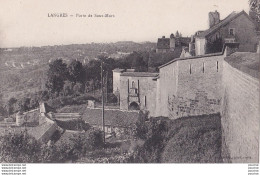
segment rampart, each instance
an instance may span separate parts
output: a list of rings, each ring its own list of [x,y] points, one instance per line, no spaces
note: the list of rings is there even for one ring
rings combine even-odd
[[[245,163],[255,163],[259,162],[259,97],[259,80],[256,78],[233,67],[225,61],[223,63],[223,91],[222,114],[221,120],[222,126],[222,157],[224,162]]]
[[[168,116],[173,119],[185,116],[191,116],[198,115],[215,113],[220,112],[221,98],[221,83],[222,75],[224,54],[219,54],[211,55],[207,55],[196,58],[178,60],[160,69],[159,88],[160,88],[157,92],[157,115]]]

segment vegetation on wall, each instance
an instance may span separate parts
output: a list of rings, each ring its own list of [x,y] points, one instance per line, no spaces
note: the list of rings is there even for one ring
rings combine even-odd
[[[249,12],[249,16],[254,20],[257,27],[258,32],[260,29],[260,0],[249,0],[249,5],[250,9]]]

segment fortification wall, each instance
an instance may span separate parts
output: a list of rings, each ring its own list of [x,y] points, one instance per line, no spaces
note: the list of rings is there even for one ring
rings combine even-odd
[[[221,98],[221,84],[222,75],[223,67],[223,62],[224,56],[222,55],[218,55],[220,56],[204,57],[197,59],[192,59],[186,60],[179,62],[179,70],[178,79],[177,96],[171,98],[176,105],[174,105],[174,112],[171,114],[173,118],[178,118],[184,116],[190,116],[206,114],[210,114],[220,112]]]
[[[173,119],[185,116],[208,114],[220,112],[221,98],[221,83],[223,66],[222,66],[224,55],[214,55],[216,56],[211,56],[192,59],[182,60],[171,63],[171,64],[160,69],[160,73],[159,86],[160,88],[157,99],[158,99],[157,116],[168,116]]]
[[[157,93],[156,116],[169,116],[169,111],[168,100],[170,96],[176,95],[177,91],[177,87],[178,81],[177,76],[178,78],[178,62],[174,62],[160,69],[160,77],[157,81]]]
[[[259,160],[259,117],[259,80],[256,79],[234,68],[224,61],[223,64],[223,90],[222,115],[221,121],[222,125],[222,155],[224,162],[245,163],[257,163]]]

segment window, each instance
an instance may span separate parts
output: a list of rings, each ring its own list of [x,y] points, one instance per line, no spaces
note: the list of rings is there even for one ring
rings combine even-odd
[[[235,34],[235,29],[234,28],[230,28],[229,31],[229,35],[234,36]]]
[[[204,69],[205,66],[205,63],[203,61],[203,70],[202,70],[204,74],[205,67]]]
[[[191,73],[191,63],[189,67],[190,69],[190,75]]]
[[[136,82],[132,81],[132,88],[135,88],[135,83]]]
[[[146,108],[146,96],[144,96],[144,105]]]
[[[217,73],[218,71],[218,60],[217,62]]]

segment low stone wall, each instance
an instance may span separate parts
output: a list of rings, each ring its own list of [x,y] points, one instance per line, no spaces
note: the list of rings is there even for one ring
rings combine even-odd
[[[223,88],[222,115],[221,119],[222,127],[222,157],[224,162],[241,163],[255,163],[259,162],[259,97],[259,80],[247,74],[242,72],[228,64],[225,60],[223,63]]]

